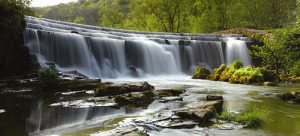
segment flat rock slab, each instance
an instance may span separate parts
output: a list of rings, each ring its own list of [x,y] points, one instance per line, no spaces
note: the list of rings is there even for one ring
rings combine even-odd
[[[95,95],[98,96],[106,96],[119,95],[134,92],[142,92],[153,91],[154,89],[154,87],[148,83],[146,82],[135,82],[133,83],[118,84],[104,85],[102,86],[97,89],[96,88]]]
[[[210,120],[215,114],[221,112],[222,110],[223,102],[222,100],[218,100],[216,101],[206,101],[194,102],[187,105],[182,108],[178,109],[175,114],[179,116],[180,118],[185,119],[189,119],[201,122],[206,122]]]

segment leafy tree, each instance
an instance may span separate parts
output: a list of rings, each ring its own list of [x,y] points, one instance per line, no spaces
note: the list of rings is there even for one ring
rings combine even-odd
[[[265,36],[264,41],[265,45],[263,46],[258,46],[254,47],[255,51],[254,54],[257,56],[261,57],[263,60],[263,64],[266,65],[271,66],[276,72],[277,81],[279,81],[280,69],[282,69],[286,77],[289,68],[290,69],[295,64],[298,59],[299,62],[299,54],[300,50],[298,44],[299,46],[300,42],[299,39],[295,38],[291,32],[293,30],[289,29],[284,30],[274,32],[274,34]],[[292,44],[297,44],[297,46],[296,47]]]
[[[26,24],[24,18],[24,14],[29,13],[28,6],[31,1],[25,0],[1,0],[0,3],[0,49],[1,47],[0,54],[0,77],[4,76],[20,74],[25,72],[30,69],[30,58],[28,49],[24,46],[23,36],[23,32],[25,28]]]

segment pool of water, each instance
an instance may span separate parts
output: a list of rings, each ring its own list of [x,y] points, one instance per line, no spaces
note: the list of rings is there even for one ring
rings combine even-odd
[[[290,91],[299,90],[300,86],[285,87],[270,87],[246,85],[232,84],[224,82],[220,82],[201,80],[193,80],[186,77],[168,77],[170,78],[133,79],[111,80],[103,80],[118,83],[136,81],[147,81],[157,89],[182,87],[187,89],[187,94],[183,96],[184,103],[187,103],[204,99],[207,94],[218,94],[222,95],[225,101],[225,108],[232,111],[241,111],[249,109],[255,106],[266,109],[269,113],[269,122],[263,127],[259,129],[246,129],[222,130],[215,128],[205,128],[197,127],[193,129],[164,129],[158,132],[154,131],[149,134],[154,136],[169,135],[177,136],[190,135],[252,135],[300,135],[300,105],[288,103],[275,98],[263,95],[264,93]],[[179,107],[173,103],[169,105],[157,104],[153,104],[144,110],[135,110],[123,108],[119,109],[104,107],[75,108],[57,107],[49,107],[50,104],[61,100],[52,97],[48,95],[42,95],[37,97],[29,95],[0,95],[0,110],[6,112],[0,112],[0,136],[12,136],[35,135],[59,135],[64,133],[82,129],[95,128],[101,126],[106,121],[113,118],[122,116],[137,115],[142,116],[148,113],[155,112],[163,108],[162,107],[174,108]]]

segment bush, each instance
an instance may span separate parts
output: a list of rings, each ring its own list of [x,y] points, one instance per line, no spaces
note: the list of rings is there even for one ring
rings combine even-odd
[[[197,67],[196,66],[195,71],[192,77],[194,79],[208,79],[211,73],[210,72],[206,67]]]
[[[221,73],[220,79],[221,81],[225,81],[228,82],[230,78],[234,73],[236,70],[242,68],[243,64],[243,63],[237,60],[235,61]]]
[[[268,117],[268,112],[265,110],[258,108],[255,107],[250,110],[244,113],[240,114],[236,114],[229,111],[223,111],[218,117],[218,118],[223,120],[232,121],[240,123],[246,127],[251,128],[257,128],[263,126],[268,120],[267,115]]]
[[[59,85],[59,73],[57,71],[48,69],[49,68],[44,68],[46,69],[41,69],[38,74],[38,79],[40,83],[41,88],[46,90],[57,89]]]
[[[244,68],[241,68],[235,71],[233,75],[230,77],[229,82],[232,83],[249,84],[262,82],[264,81],[263,74],[255,68],[250,67],[252,66],[248,66]]]
[[[298,61],[294,63],[292,68],[291,71],[291,76],[296,77],[300,77],[300,61]]]

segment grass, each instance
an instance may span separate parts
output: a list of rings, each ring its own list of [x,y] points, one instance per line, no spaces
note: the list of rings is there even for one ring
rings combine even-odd
[[[244,113],[240,114],[236,114],[229,111],[225,111],[221,113],[218,117],[220,119],[224,120],[237,122],[243,125],[248,128],[258,128],[262,126],[267,123],[268,119],[267,116],[268,116],[268,112],[265,110],[258,108],[255,107],[250,110]]]

